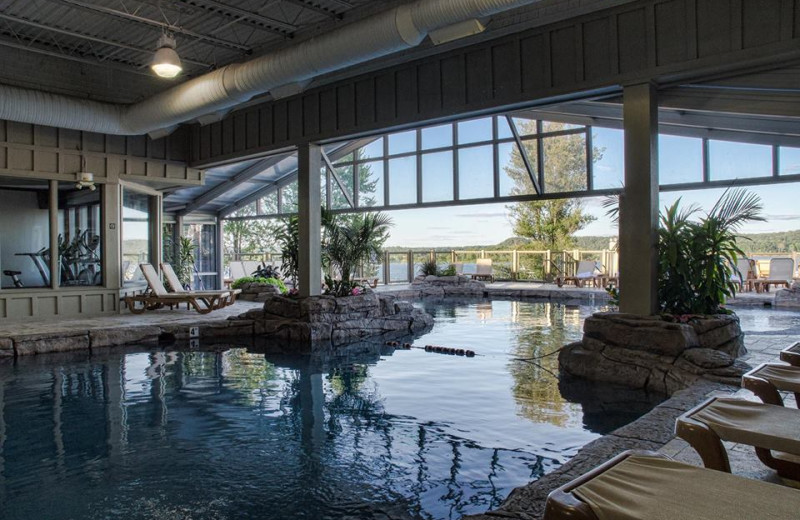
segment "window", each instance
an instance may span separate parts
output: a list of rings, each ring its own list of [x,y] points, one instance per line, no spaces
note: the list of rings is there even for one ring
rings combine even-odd
[[[102,231],[100,190],[76,190],[74,183],[59,183],[58,205],[60,272],[59,282],[62,287],[79,286],[91,286],[102,285]]]
[[[257,202],[258,210],[258,214],[262,214],[266,215],[275,214],[278,212],[277,203],[277,190],[271,192],[263,197],[260,198]]]
[[[331,176],[331,209],[347,209],[352,207],[348,202],[347,195],[352,201],[354,198],[354,192],[353,188],[354,180],[354,165],[352,164],[343,165],[336,167],[336,173],[342,183],[341,187],[334,176]]]
[[[709,164],[711,180],[724,180],[759,177],[768,177],[772,175],[772,146],[734,142],[709,140]]]
[[[544,159],[544,192],[551,193],[581,191],[587,189],[586,158],[586,143],[585,134],[579,134],[561,135],[542,139]]]
[[[453,126],[448,124],[449,125],[443,125],[425,128],[421,130],[422,149],[425,150],[448,147],[452,146],[453,142]]]
[[[781,175],[800,175],[800,148],[784,147],[780,147],[779,152],[779,164],[780,168],[779,173]]]
[[[622,130],[596,127],[592,127],[593,181],[593,189],[602,189],[621,188],[624,184],[624,135]]]
[[[370,161],[358,165],[359,183],[358,205],[362,207],[384,206],[384,165],[383,161]]]
[[[285,214],[292,213],[296,213],[298,210],[298,181],[296,180],[289,184],[281,188],[280,187],[281,205],[281,213]]]
[[[389,173],[390,205],[412,204],[417,202],[416,180],[416,156],[407,157],[389,160]]]
[[[50,287],[50,254],[49,185],[47,181],[8,178],[0,180],[0,277],[2,289]]]
[[[392,155],[414,152],[417,148],[416,143],[416,131],[412,130],[412,131],[403,132],[389,135],[388,138],[389,154]]]
[[[385,138],[381,137],[360,149],[359,158],[362,159],[367,159],[380,158],[384,156],[384,139]]]
[[[660,134],[658,143],[659,177],[659,184],[663,185],[698,182],[703,182],[703,144],[701,139]]]
[[[192,280],[192,288],[196,290],[209,289],[214,289],[217,285],[216,248],[216,224],[199,223],[197,224],[188,224],[184,225],[184,236],[190,238],[195,247],[193,254],[194,258],[194,262]]]
[[[441,152],[430,153],[422,155],[422,184],[423,188],[422,199],[423,202],[448,201],[453,200],[454,179],[453,174],[453,151]]]
[[[465,199],[486,198],[494,196],[494,174],[493,147],[489,145],[475,147],[463,148],[459,150],[459,199]]]
[[[500,196],[510,196],[536,194],[535,190],[529,174],[524,164],[519,148],[515,142],[507,142],[499,145],[498,147],[500,182]],[[523,142],[528,154],[534,176],[538,175],[536,171],[537,166],[536,143],[535,139]]]
[[[150,211],[151,205],[151,196],[125,188],[123,192],[122,225],[122,278],[124,283],[139,282],[144,278],[139,268],[139,263],[151,263],[152,224]]]
[[[492,117],[458,122],[458,144],[466,144],[487,141],[491,140],[493,135],[492,126]]]

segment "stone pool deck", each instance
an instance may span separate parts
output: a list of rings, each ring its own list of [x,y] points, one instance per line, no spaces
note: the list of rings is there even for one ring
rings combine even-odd
[[[497,510],[481,514],[464,517],[465,520],[486,520],[509,519],[530,520],[542,518],[547,495],[554,489],[579,476],[623,451],[633,449],[657,451],[681,462],[702,466],[702,462],[698,454],[684,441],[675,437],[673,432],[675,419],[709,396],[720,395],[732,396],[758,401],[751,392],[734,387],[709,382],[699,384],[676,393],[670,398],[639,419],[586,445],[564,466],[536,481],[514,490]],[[796,335],[750,332],[746,334],[745,343],[749,353],[741,359],[754,366],[764,362],[779,361],[779,351],[797,341],[800,334]],[[752,447],[725,442],[733,473],[745,477],[783,484],[775,472],[766,467],[758,460]],[[787,406],[796,407],[793,394],[782,393]]]

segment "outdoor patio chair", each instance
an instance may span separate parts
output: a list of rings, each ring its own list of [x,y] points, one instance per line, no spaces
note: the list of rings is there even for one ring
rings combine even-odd
[[[780,360],[790,364],[790,365],[800,367],[800,342],[796,342],[791,345],[787,347],[780,352]]]
[[[594,287],[597,285],[599,271],[597,267],[597,262],[592,260],[583,260],[578,263],[575,276],[565,276],[562,283],[572,283],[577,287],[582,287],[585,282],[591,281]]]
[[[231,281],[246,277],[251,275],[245,270],[244,262],[240,261],[231,261],[229,265],[230,269],[230,277]]]
[[[486,280],[493,284],[494,281],[492,259],[477,259],[476,269],[475,273],[471,275],[472,279],[479,280]]]
[[[755,281],[757,278],[756,264],[754,260],[745,257],[737,259],[736,268],[732,274],[731,281],[738,286],[742,292],[753,290]]]
[[[752,392],[766,404],[784,406],[784,402],[780,393],[781,391],[794,393],[796,406],[800,403],[800,368],[789,365],[773,363],[763,363],[747,373],[742,378],[742,387]]]
[[[800,480],[800,410],[731,398],[721,398],[715,397],[707,400],[678,418],[675,429],[677,435],[686,441],[698,452],[707,468],[727,472],[731,471],[727,453],[722,441],[753,446],[758,457],[765,465],[777,471],[779,476],[793,480]]]
[[[226,306],[231,296],[229,291],[195,292],[187,294],[175,293],[169,293],[164,286],[153,266],[148,263],[142,263],[140,268],[149,286],[148,291],[143,294],[132,296],[126,296],[124,300],[130,311],[135,314],[140,314],[148,310],[155,310],[167,306],[171,308],[185,302],[189,307],[194,308],[199,314],[206,314]]]
[[[769,292],[770,285],[784,286],[787,288],[791,285],[794,274],[794,260],[791,258],[772,258],[770,261],[770,269],[768,278],[755,281],[757,293],[763,291]]]
[[[600,466],[551,492],[546,502],[544,520],[623,520],[680,519],[707,520],[725,518],[756,519],[764,518],[789,520],[795,518],[800,507],[800,491],[786,486],[741,477],[677,462],[652,452],[626,451]]]
[[[464,266],[463,262],[457,262],[453,264],[455,269],[456,275],[460,276],[464,274]]]
[[[161,263],[160,265],[165,278],[173,293],[190,295],[193,294],[199,294],[206,295],[214,293],[229,293],[229,298],[226,300],[228,305],[235,303],[237,296],[242,292],[241,289],[229,290],[230,289],[222,290],[192,291],[185,289],[181,283],[179,278],[172,267],[170,263]]]

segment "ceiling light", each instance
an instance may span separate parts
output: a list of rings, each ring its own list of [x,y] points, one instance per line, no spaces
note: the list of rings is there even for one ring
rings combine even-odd
[[[151,68],[158,76],[166,78],[175,78],[182,70],[180,58],[175,49],[176,43],[174,38],[164,33],[159,39],[157,46],[158,48],[153,57],[151,64]]]

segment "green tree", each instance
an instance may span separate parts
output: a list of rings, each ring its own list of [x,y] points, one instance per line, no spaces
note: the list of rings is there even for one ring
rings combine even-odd
[[[573,235],[594,220],[593,216],[585,214],[582,202],[574,198],[519,202],[509,206],[515,236],[530,238],[529,248],[559,250],[571,248],[575,243]],[[544,167],[544,190],[548,193],[586,190],[586,140],[584,134],[568,134],[543,139]],[[514,182],[511,195],[524,195],[533,193],[532,183],[519,150],[515,149],[505,171]],[[538,155],[535,139],[523,143],[532,167],[536,168]],[[521,134],[534,133],[535,121],[518,122]],[[557,131],[566,129],[566,124],[548,122],[545,131]],[[595,162],[602,157],[602,150],[595,148],[593,152]]]
[[[277,224],[268,219],[255,219],[251,220],[226,220],[223,228],[225,253],[234,258],[239,258],[241,254],[252,253],[260,253],[274,250],[276,246],[276,236]],[[256,207],[255,203],[238,210],[236,216],[256,216]]]

